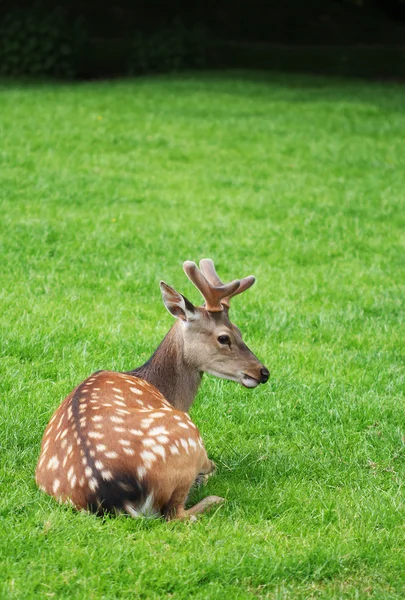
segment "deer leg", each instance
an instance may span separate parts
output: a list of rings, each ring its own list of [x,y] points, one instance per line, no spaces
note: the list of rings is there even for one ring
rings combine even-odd
[[[215,463],[206,456],[200,472],[200,473],[210,475],[214,473],[216,469],[216,467]]]
[[[186,486],[182,486],[177,488],[173,493],[168,503],[163,512],[163,516],[167,521],[176,520],[183,520],[189,518],[184,507],[190,487],[190,485]]]
[[[192,507],[186,510],[184,505],[186,501],[190,486],[191,485],[179,487],[174,491],[163,513],[164,518],[168,521],[175,520],[185,520],[189,519],[194,520],[196,519],[195,515],[205,512],[210,509],[213,505],[225,502],[223,498],[216,496],[209,496],[205,498]],[[211,463],[211,470],[213,470],[212,461],[208,461]]]
[[[215,463],[206,456],[200,472],[195,480],[194,484],[198,487],[207,483],[209,477],[213,475],[216,471],[216,467]]]
[[[165,512],[165,518],[167,521],[176,520],[190,520],[195,521],[196,519],[195,515],[207,512],[212,506],[224,503],[226,499],[212,495],[205,498],[192,507],[186,510],[184,504],[172,504]]]
[[[212,495],[208,496],[189,509],[184,511],[189,519],[191,517],[194,515],[203,513],[209,510],[212,506],[224,503],[226,499],[216,496]]]

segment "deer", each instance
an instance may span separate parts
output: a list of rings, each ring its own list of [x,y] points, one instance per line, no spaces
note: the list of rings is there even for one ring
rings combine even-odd
[[[174,324],[149,360],[134,370],[123,372],[97,371],[76,387],[59,406],[51,418],[44,433],[35,476],[40,489],[61,503],[68,503],[78,510],[89,510],[98,514],[125,513],[131,516],[159,516],[169,521],[175,519],[195,519],[197,515],[225,500],[217,496],[208,496],[187,510],[185,504],[193,483],[214,473],[215,463],[209,459],[199,432],[188,413],[205,373],[236,382],[249,389],[268,382],[269,372],[243,341],[240,331],[229,319],[230,300],[254,285],[255,278],[250,276],[224,284],[217,274],[212,259],[202,259],[198,266],[188,260],[182,265],[186,274],[204,298],[203,306],[195,306],[184,296],[161,280],[160,287],[164,305],[175,319]]]

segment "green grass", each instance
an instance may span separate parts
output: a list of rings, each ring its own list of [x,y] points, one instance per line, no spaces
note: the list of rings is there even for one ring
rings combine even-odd
[[[71,84],[4,83],[0,91],[1,180],[0,185],[0,345],[1,368],[0,389],[0,598],[156,599],[335,598],[403,598],[405,593],[405,452],[404,361],[405,91],[401,85],[276,75],[218,73],[121,81]],[[257,285],[233,302],[232,315],[244,333],[246,341],[271,370],[271,382],[253,391],[206,375],[191,414],[203,434],[208,452],[220,467],[205,489],[193,492],[192,501],[211,493],[227,497],[227,504],[193,524],[119,518],[102,519],[63,508],[35,488],[34,471],[44,427],[55,408],[76,384],[97,369],[131,369],[147,358],[173,322],[161,302],[158,282],[162,278],[197,303],[198,294],[182,272],[182,260],[213,257],[222,278],[257,275]]]

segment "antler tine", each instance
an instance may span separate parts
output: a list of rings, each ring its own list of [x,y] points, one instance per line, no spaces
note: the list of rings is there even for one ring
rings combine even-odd
[[[206,258],[201,260],[199,264],[201,271],[211,285],[218,286],[223,286],[223,283],[216,272],[214,264],[211,259]]]
[[[203,274],[211,285],[220,286],[224,285],[216,272],[214,264],[211,259],[202,259],[200,262],[200,268]],[[221,304],[225,307],[229,309],[230,305],[230,299],[235,296],[243,292],[252,286],[255,282],[255,276],[249,276],[242,279],[238,288],[232,293],[227,296],[221,300]]]
[[[211,312],[219,312],[223,310],[222,299],[227,297],[233,295],[240,285],[240,280],[235,280],[230,283],[225,285],[218,279],[220,285],[212,285],[198,268],[194,262],[190,261],[186,261],[183,265],[184,270],[189,279],[197,288],[203,296],[205,301],[206,309]]]
[[[222,305],[229,309],[230,305],[230,299],[235,296],[245,291],[251,287],[255,282],[255,280],[256,280],[254,276],[249,276],[240,280],[240,284],[238,288],[231,294],[222,300]]]

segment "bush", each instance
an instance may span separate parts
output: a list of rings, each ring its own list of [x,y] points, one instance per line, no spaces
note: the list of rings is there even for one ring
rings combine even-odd
[[[128,64],[128,70],[130,74],[143,74],[147,73],[176,71],[189,68],[200,68],[204,66],[206,61],[207,35],[202,25],[189,28],[176,19],[169,27],[148,35],[141,32],[136,32],[133,39]]]
[[[0,25],[0,73],[4,75],[33,75],[67,77],[73,77],[76,72],[76,64],[79,48],[84,38],[82,30],[82,23],[77,20],[70,25],[63,12],[57,9],[49,12],[15,10],[5,15]]]

